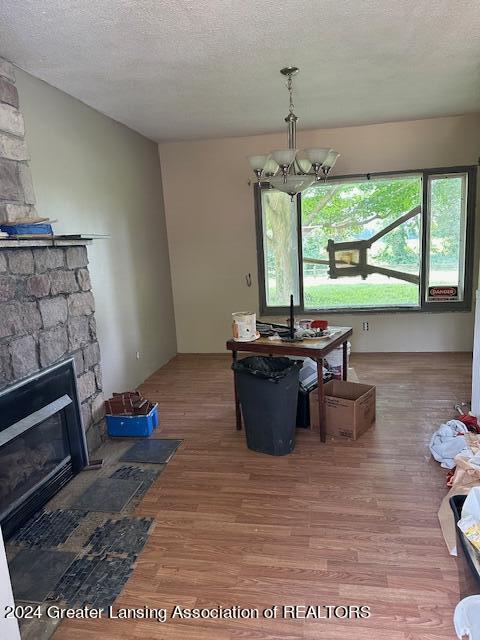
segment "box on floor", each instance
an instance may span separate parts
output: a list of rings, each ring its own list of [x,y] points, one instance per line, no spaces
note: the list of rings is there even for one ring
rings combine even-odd
[[[324,385],[327,435],[340,438],[357,439],[372,426],[375,420],[376,393],[375,386],[354,382],[338,380],[332,380]],[[310,394],[310,420],[312,429],[319,430],[318,397],[316,390]]]

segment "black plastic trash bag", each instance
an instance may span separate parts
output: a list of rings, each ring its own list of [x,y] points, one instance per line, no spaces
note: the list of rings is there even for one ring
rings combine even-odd
[[[235,375],[237,388],[243,417],[248,448],[256,451],[273,455],[286,455],[294,449],[299,379],[299,370],[304,362],[282,357],[267,357],[251,356],[232,364]]]
[[[294,360],[284,357],[251,356],[235,362],[231,365],[234,371],[245,372],[263,379],[277,381],[287,376],[293,368],[301,369],[303,365],[303,360]]]

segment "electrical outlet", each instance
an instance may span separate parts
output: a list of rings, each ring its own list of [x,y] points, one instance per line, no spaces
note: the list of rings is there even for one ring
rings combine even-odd
[[[369,322],[367,321],[365,321],[362,323],[362,327],[363,331],[369,331]]]
[[[140,351],[137,351],[136,354],[136,358],[138,361],[141,357]]]

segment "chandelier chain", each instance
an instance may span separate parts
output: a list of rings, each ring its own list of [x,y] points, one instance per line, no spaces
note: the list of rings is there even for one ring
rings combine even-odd
[[[290,74],[286,83],[287,88],[289,92],[289,110],[290,114],[294,114],[293,90],[293,82],[292,77]]]

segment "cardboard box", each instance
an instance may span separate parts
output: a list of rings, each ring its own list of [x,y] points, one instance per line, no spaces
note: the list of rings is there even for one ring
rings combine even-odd
[[[375,420],[375,386],[353,382],[337,380],[332,380],[324,385],[325,397],[325,406],[327,430],[327,435],[339,438],[357,439],[372,426]],[[312,429],[319,430],[318,411],[318,396],[316,390],[310,394],[310,421]]]

